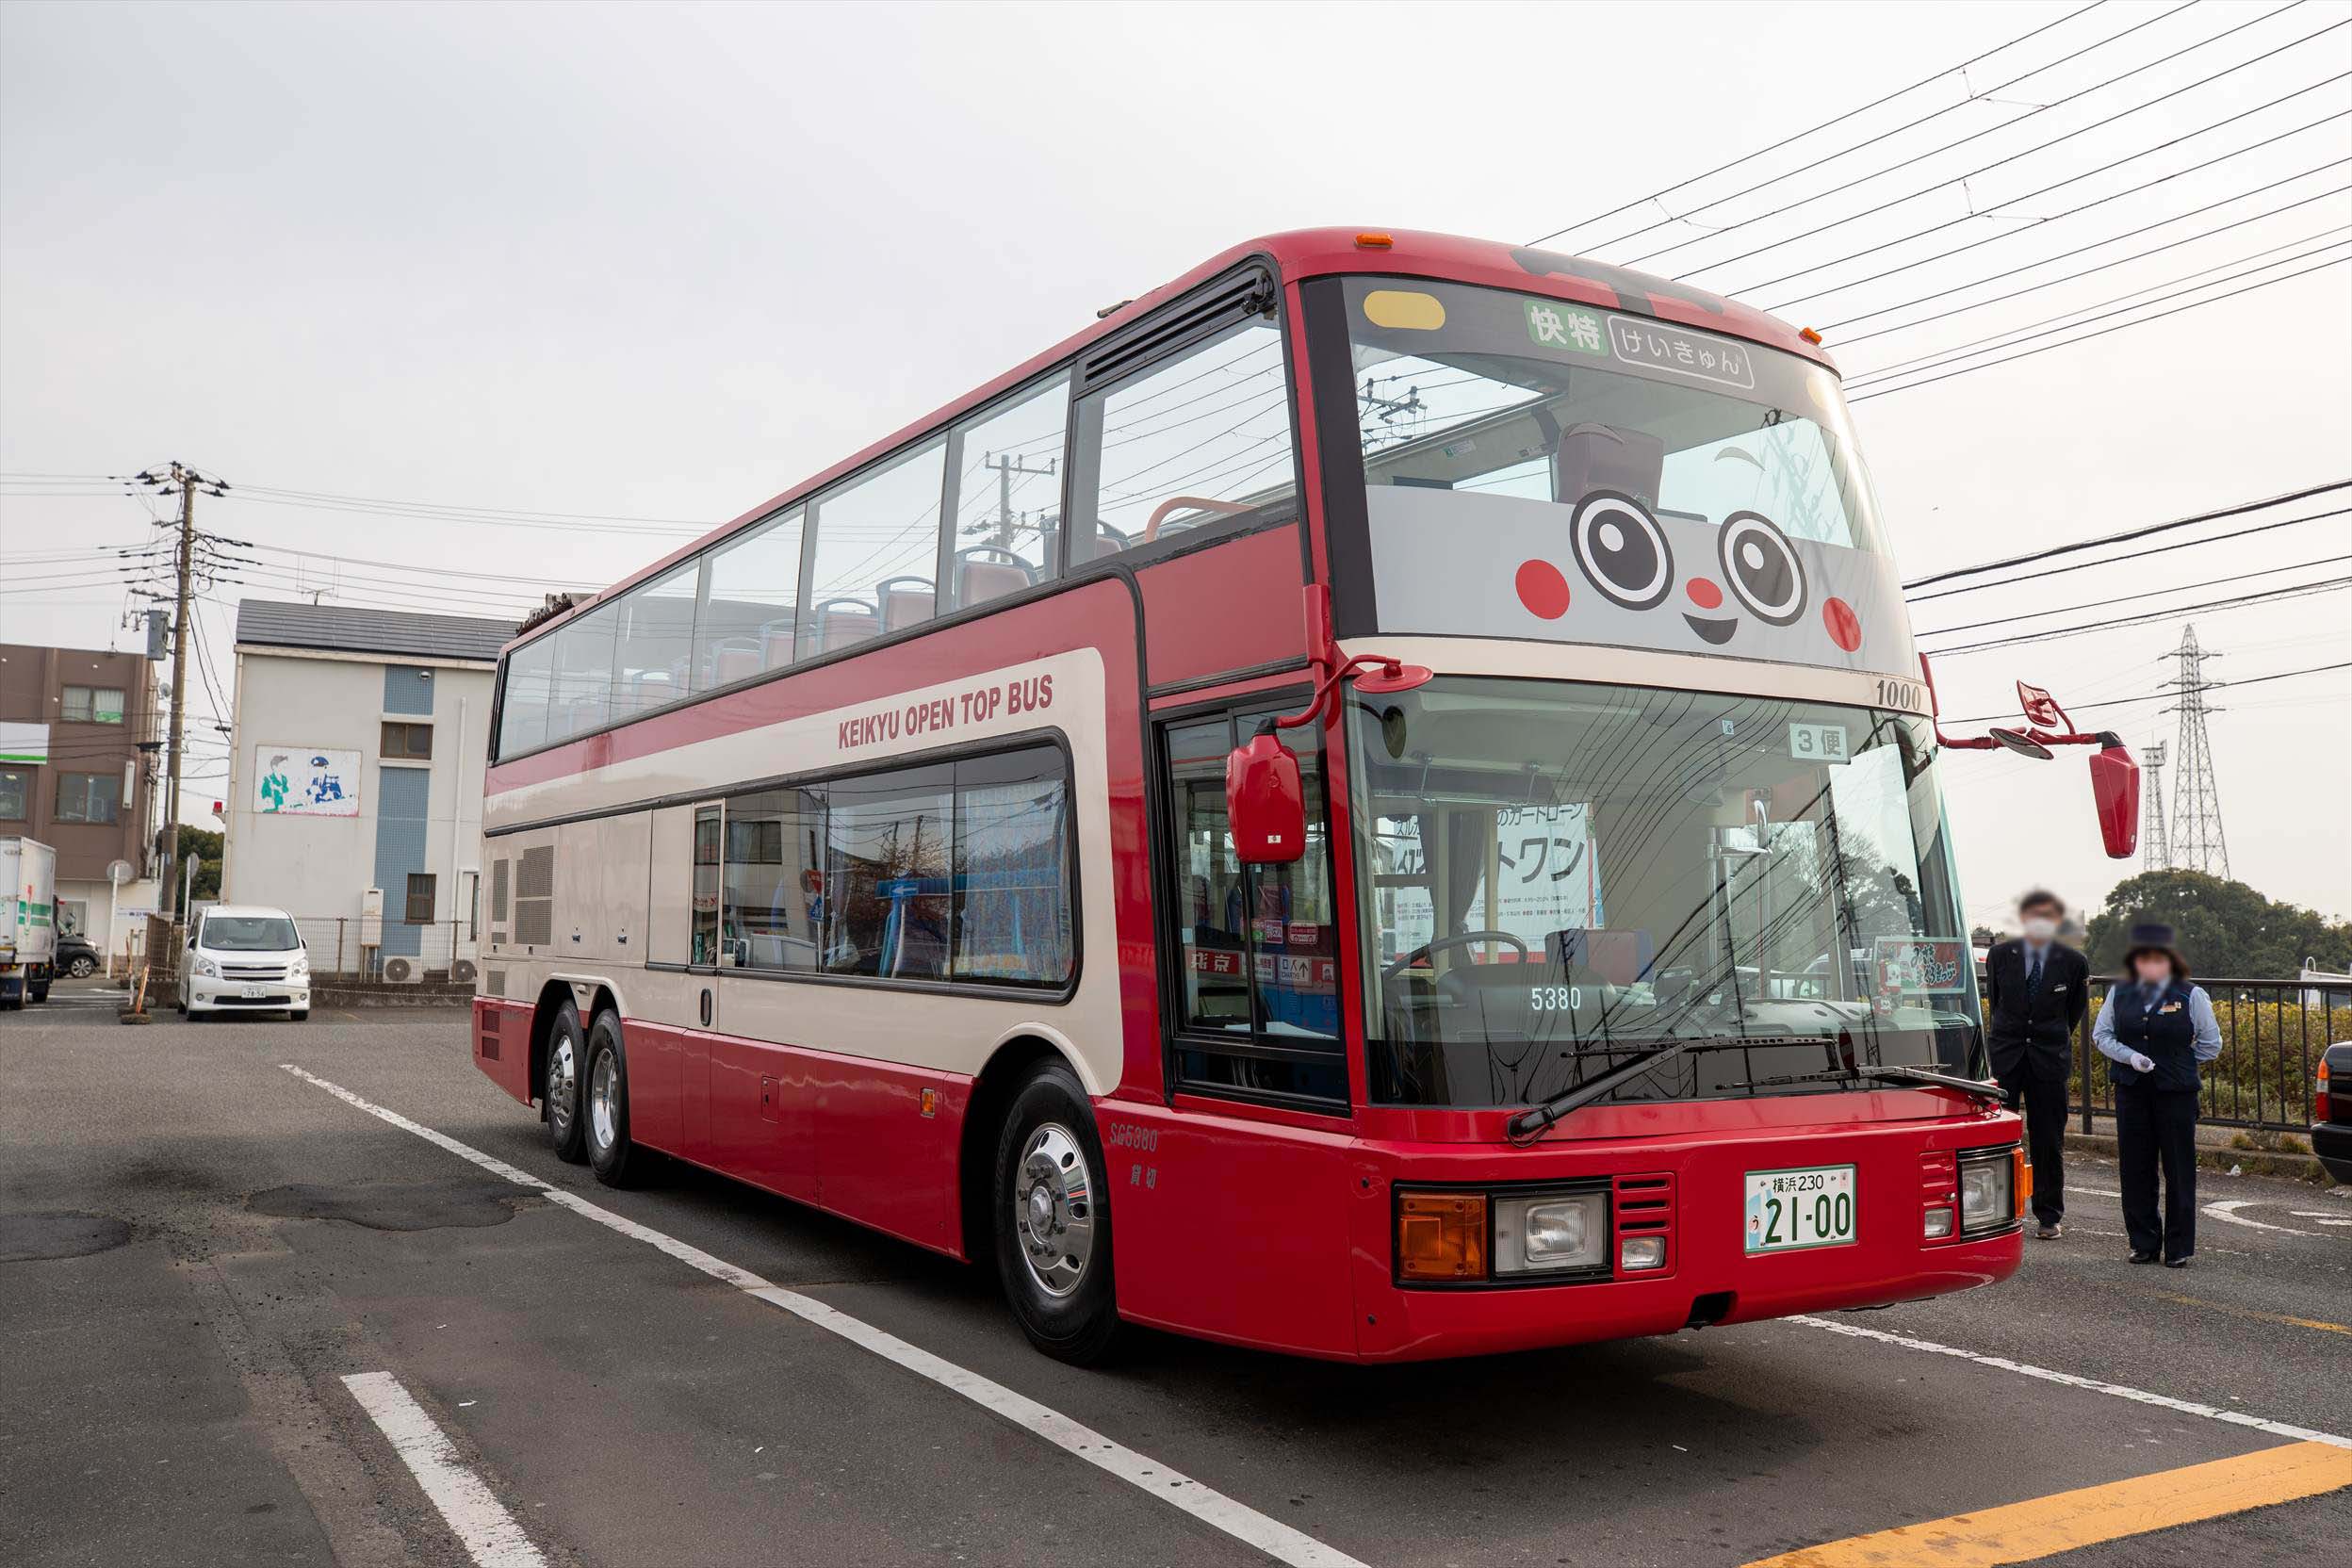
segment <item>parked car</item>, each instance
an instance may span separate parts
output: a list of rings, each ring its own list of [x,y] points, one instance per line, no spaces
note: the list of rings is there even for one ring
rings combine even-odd
[[[2324,1050],[2315,1076],[2311,1147],[2327,1170],[2338,1183],[2352,1184],[2352,1040],[2332,1043]]]
[[[104,968],[104,957],[87,939],[79,935],[63,935],[58,939],[54,960],[57,973],[73,978],[85,978]]]
[[[228,1013],[283,1011],[294,1021],[308,1018],[310,976],[306,947],[291,916],[270,907],[216,905],[201,910],[180,957],[178,1011],[194,1021]]]

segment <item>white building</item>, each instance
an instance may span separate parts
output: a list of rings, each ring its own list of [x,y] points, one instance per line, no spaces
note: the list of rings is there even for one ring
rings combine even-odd
[[[479,890],[480,814],[498,650],[514,629],[504,620],[246,600],[237,609],[231,772],[224,800],[223,901],[278,906],[298,917],[318,970],[356,971],[366,947],[383,963],[402,957],[411,975],[473,957]]]

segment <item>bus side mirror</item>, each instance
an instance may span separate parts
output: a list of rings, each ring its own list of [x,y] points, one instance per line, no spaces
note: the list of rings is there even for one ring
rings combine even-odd
[[[2140,774],[2138,764],[2127,747],[2118,743],[2106,744],[2088,760],[2097,813],[2106,854],[2112,858],[2128,858],[2136,852],[2140,810]]]
[[[1290,863],[1300,859],[1304,852],[1305,818],[1301,776],[1298,757],[1272,733],[1263,733],[1230,753],[1226,763],[1226,793],[1229,825],[1239,859],[1246,864]]]

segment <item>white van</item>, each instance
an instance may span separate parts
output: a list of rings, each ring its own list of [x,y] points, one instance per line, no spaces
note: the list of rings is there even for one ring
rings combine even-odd
[[[306,948],[291,917],[282,910],[262,906],[216,905],[201,909],[180,956],[178,1011],[193,1021],[220,1014],[283,1010],[294,1021],[308,1018],[311,977]]]

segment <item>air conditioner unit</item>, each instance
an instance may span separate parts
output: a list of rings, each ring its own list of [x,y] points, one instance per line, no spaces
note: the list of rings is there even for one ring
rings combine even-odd
[[[383,959],[382,975],[385,982],[395,984],[413,984],[421,980],[421,965],[419,961],[406,956],[392,956]]]
[[[469,986],[475,983],[477,976],[477,965],[472,961],[460,958],[453,961],[450,968],[450,978],[457,984]]]

